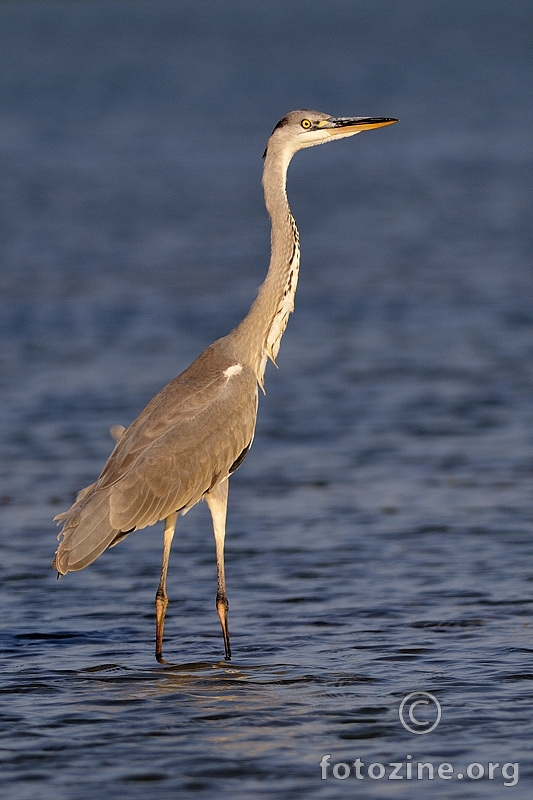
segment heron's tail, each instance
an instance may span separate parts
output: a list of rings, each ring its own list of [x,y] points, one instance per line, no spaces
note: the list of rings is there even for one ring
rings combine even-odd
[[[69,510],[54,517],[59,522],[64,521],[64,527],[58,536],[61,540],[52,565],[60,574],[83,569],[91,563],[117,539],[122,538],[123,534],[111,526],[110,519],[109,493],[105,491],[94,491],[93,485],[79,493],[77,500]]]

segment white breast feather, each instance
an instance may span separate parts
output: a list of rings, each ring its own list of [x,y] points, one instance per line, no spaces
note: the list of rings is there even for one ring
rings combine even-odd
[[[294,248],[288,266],[286,287],[271,324],[266,340],[264,354],[262,362],[262,373],[263,375],[267,357],[271,359],[274,364],[277,355],[279,351],[281,339],[286,328],[289,316],[294,311],[294,299],[298,280],[300,261],[300,248],[298,231],[295,223],[291,215],[291,223],[293,228],[294,238]]]

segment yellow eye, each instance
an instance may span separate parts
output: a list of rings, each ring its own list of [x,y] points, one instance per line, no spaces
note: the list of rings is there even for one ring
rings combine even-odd
[[[304,119],[301,121],[301,125],[304,129],[308,129],[310,128],[312,124],[310,120],[308,119]]]

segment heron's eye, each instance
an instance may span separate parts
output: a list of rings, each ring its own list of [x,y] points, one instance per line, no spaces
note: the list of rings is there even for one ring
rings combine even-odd
[[[301,124],[302,128],[307,129],[309,129],[310,128],[312,124],[310,120],[308,119],[303,119],[301,122]]]

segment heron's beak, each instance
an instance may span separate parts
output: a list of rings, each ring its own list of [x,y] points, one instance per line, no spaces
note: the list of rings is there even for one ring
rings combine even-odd
[[[351,133],[355,133],[394,124],[400,120],[393,118],[352,117],[340,118],[331,118],[325,128],[330,135],[334,136],[339,134],[344,135]]]

